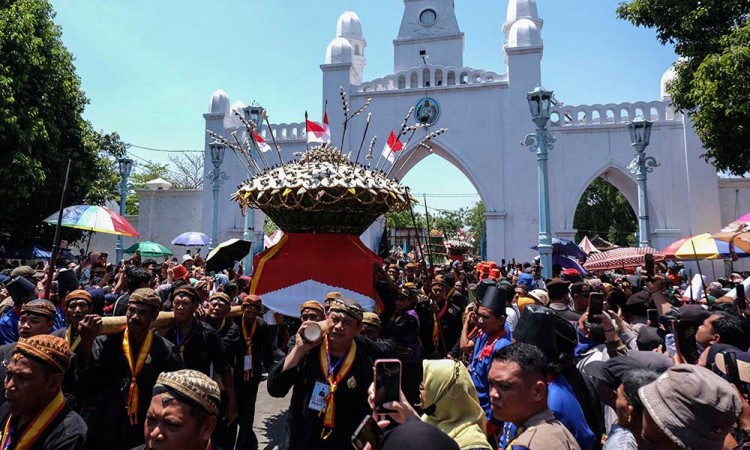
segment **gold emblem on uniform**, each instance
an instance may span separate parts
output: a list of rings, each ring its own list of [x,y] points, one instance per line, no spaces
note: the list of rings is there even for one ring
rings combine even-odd
[[[352,375],[347,381],[347,387],[351,389],[355,389],[357,385],[355,378]]]

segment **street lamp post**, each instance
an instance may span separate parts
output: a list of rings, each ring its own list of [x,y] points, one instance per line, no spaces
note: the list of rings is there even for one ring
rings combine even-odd
[[[218,237],[218,206],[219,188],[228,178],[226,174],[219,169],[223,161],[226,148],[223,144],[213,143],[210,146],[211,160],[214,167],[209,173],[208,177],[211,181],[213,193],[212,226],[212,231],[209,246],[209,251],[212,250],[217,243]]]
[[[521,144],[528,147],[530,151],[536,153],[538,163],[539,223],[538,249],[542,266],[542,276],[546,279],[551,278],[552,270],[552,247],[550,225],[548,174],[547,164],[549,151],[553,149],[553,144],[556,139],[547,131],[546,127],[554,100],[552,91],[548,91],[538,85],[534,90],[526,94],[533,122],[536,126],[536,130],[525,137]]]
[[[649,218],[647,196],[647,174],[653,172],[654,168],[660,165],[653,156],[645,156],[645,150],[650,142],[652,123],[642,117],[636,117],[633,121],[628,124],[631,140],[631,145],[636,149],[636,156],[627,168],[635,175],[638,185],[638,213],[639,235],[639,243],[640,247],[650,246],[650,239]]]
[[[118,158],[118,170],[121,177],[120,188],[120,215],[124,217],[126,211],[127,181],[132,170],[133,160],[125,157]],[[123,257],[124,251],[124,237],[119,234],[116,246],[116,264],[119,264]]]
[[[243,259],[244,275],[252,275],[253,253],[253,240],[255,232],[254,225],[254,208],[248,208],[244,224],[243,239],[251,243],[249,254]],[[262,125],[264,108],[254,102],[244,109],[246,119],[255,125],[260,132]],[[260,151],[259,149],[255,149],[251,145],[248,149],[252,158],[253,156],[253,151]],[[248,179],[252,177],[248,168]],[[255,143],[255,139],[249,139],[249,141]]]

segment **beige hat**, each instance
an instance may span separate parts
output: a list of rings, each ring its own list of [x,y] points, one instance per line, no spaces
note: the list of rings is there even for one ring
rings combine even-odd
[[[705,450],[722,450],[724,439],[742,410],[742,402],[735,390],[727,381],[705,368],[689,364],[681,364],[670,368],[651,383],[638,389],[638,394],[645,408],[658,426],[673,442],[683,448],[691,448]]]

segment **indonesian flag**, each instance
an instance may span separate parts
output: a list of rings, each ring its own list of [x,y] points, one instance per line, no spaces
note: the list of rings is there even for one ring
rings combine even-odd
[[[264,153],[269,151],[271,150],[271,146],[267,144],[265,140],[260,135],[255,132],[252,133],[252,134],[255,141],[257,145],[259,150]]]
[[[330,142],[331,137],[327,113],[325,111],[322,124],[306,119],[306,125],[307,143],[325,143]]]
[[[382,156],[386,158],[392,164],[395,160],[394,152],[395,153],[403,149],[403,145],[398,139],[392,130],[384,147],[382,152]]]

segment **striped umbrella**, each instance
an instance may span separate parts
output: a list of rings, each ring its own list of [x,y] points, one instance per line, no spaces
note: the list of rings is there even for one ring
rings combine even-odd
[[[737,248],[732,250],[729,243],[719,239],[708,233],[704,233],[698,235],[681,239],[667,246],[662,252],[667,259],[691,260],[720,259],[731,257],[733,250],[737,257],[745,257],[750,256],[741,249]]]
[[[624,248],[618,248],[600,253],[596,253],[589,256],[587,262],[582,266],[588,271],[599,271],[641,266],[645,263],[645,255],[649,253],[654,255],[654,261],[658,262],[664,260],[664,255],[659,251],[650,247],[643,247],[635,248],[628,247]]]
[[[140,235],[125,218],[108,208],[102,206],[88,205],[78,205],[68,207],[63,210],[61,225],[66,227],[102,233],[134,237],[138,237]],[[56,224],[59,212],[56,212],[43,221],[52,224]]]

